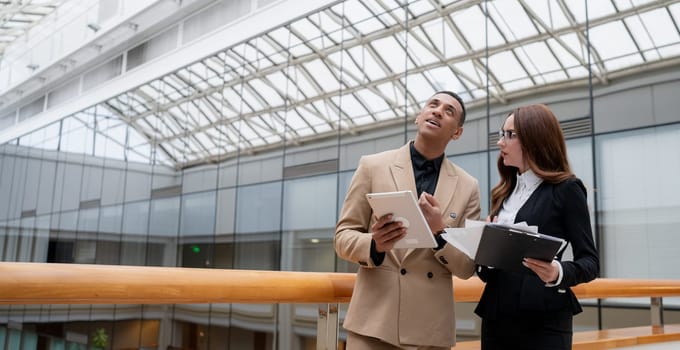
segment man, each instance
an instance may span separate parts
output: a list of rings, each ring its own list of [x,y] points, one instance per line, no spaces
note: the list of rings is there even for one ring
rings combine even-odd
[[[448,349],[455,344],[455,320],[453,299],[452,274],[464,279],[469,278],[474,272],[475,265],[471,259],[438,236],[447,227],[463,227],[466,218],[478,220],[480,213],[479,186],[477,180],[447,159],[444,153],[449,142],[462,136],[465,113],[463,102],[454,92],[442,91],[436,93],[429,99],[416,118],[417,132],[415,139],[400,148],[362,157],[350,185],[336,229],[334,243],[337,254],[342,258],[360,265],[353,294],[343,326],[348,331],[347,350],[375,349]],[[438,243],[438,248],[393,249],[395,243],[408,233],[400,221],[393,221],[390,214],[378,219],[374,216],[365,195],[372,192],[387,192],[410,190],[418,195],[418,202]]]

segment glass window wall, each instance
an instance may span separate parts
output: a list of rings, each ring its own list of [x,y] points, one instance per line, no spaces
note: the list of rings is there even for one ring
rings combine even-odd
[[[676,231],[680,220],[677,213],[680,208],[680,179],[676,175],[680,169],[679,141],[680,124],[642,129],[597,136],[595,146],[597,159],[599,198],[599,210],[597,214],[600,222],[602,237],[601,249],[604,276],[620,278],[657,278],[680,279],[680,273],[672,267],[680,262],[680,257],[675,252],[677,237]],[[649,301],[624,299],[618,302],[646,303]],[[680,305],[676,297],[663,302],[673,305]]]

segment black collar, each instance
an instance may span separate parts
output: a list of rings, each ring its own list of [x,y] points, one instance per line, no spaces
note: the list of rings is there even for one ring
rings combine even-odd
[[[443,159],[445,158],[443,152],[439,157],[429,160],[427,159],[421,154],[417,151],[414,145],[414,142],[410,142],[410,152],[412,163],[415,169],[423,170],[427,168],[428,162],[434,166],[435,173],[439,173]]]

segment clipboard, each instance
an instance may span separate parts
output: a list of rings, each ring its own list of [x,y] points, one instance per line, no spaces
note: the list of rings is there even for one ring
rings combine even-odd
[[[528,273],[532,271],[522,264],[523,258],[527,257],[547,261],[552,261],[559,252],[565,247],[567,243],[564,239],[544,234],[536,233],[505,225],[489,223],[484,227],[475,258],[475,263],[481,265],[512,271],[523,272]]]
[[[407,228],[407,233],[404,238],[395,243],[394,248],[433,248],[437,246],[433,233],[432,233],[412,191],[406,191],[387,192],[377,193],[367,193],[366,197],[375,215],[379,217],[392,213],[394,221],[402,221],[403,225]]]

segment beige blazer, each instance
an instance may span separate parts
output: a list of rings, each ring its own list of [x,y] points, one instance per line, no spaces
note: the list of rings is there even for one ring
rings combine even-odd
[[[473,261],[460,251],[448,244],[438,252],[432,249],[407,249],[401,261],[393,251],[387,252],[383,263],[376,267],[370,257],[371,234],[367,233],[375,220],[370,207],[365,197],[365,193],[408,190],[416,191],[415,179],[410,156],[409,143],[400,148],[362,157],[350,185],[336,229],[334,243],[337,254],[342,258],[360,265],[351,301],[343,325],[345,329],[360,334],[378,338],[395,345],[423,345],[449,347],[455,345],[455,321],[453,297],[452,274],[464,279],[473,275],[475,266]],[[434,196],[441,207],[445,223],[452,228],[464,225],[465,218],[478,219],[480,214],[480,198],[478,181],[447,159],[443,160]]]

